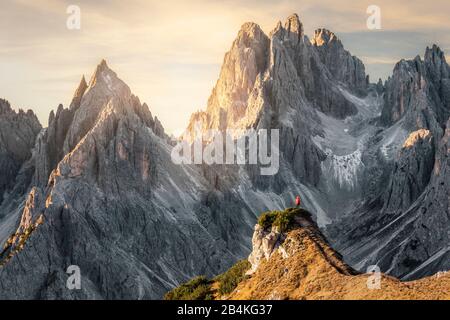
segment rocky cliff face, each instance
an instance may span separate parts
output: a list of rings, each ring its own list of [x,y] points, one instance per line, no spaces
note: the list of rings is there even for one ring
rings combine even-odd
[[[9,198],[9,194],[14,186],[15,179],[24,163],[30,158],[36,137],[41,130],[41,126],[35,114],[30,110],[25,113],[23,110],[16,112],[12,109],[8,101],[0,99],[0,206],[5,199]],[[14,192],[11,196],[14,198]],[[2,215],[0,211],[0,216]]]
[[[283,23],[279,23],[269,36],[265,36],[257,24],[244,24],[230,50],[226,55],[219,79],[210,97],[207,110],[193,115],[184,137],[195,137],[195,128],[200,124],[201,130],[212,129],[276,129],[280,130],[281,170],[274,178],[262,178],[254,174],[255,170],[247,170],[250,178],[257,187],[272,190],[279,194],[296,192],[305,185],[316,187],[321,183],[322,163],[327,157],[326,150],[313,141],[315,136],[323,138],[326,134],[323,123],[357,115],[362,119],[369,116],[358,111],[367,107],[365,101],[353,95],[355,91],[367,93],[365,82],[358,84],[358,89],[351,87],[352,82],[341,77],[349,69],[358,74],[358,81],[365,76],[363,68],[355,69],[355,60],[340,45],[341,55],[346,62],[341,64],[342,71],[335,67],[332,72],[328,67],[329,61],[321,60],[321,55],[332,55],[333,45],[328,46],[324,45],[320,50],[304,35],[303,26],[297,15],[292,15]],[[324,212],[312,196],[305,195],[306,201],[316,208],[315,212]],[[325,223],[326,217],[322,215],[320,223]],[[248,56],[246,52],[255,52]],[[336,120],[342,126],[342,121]],[[356,146],[351,146],[354,152]]]
[[[403,60],[398,63],[395,67],[393,75],[386,83],[385,103],[382,112],[381,120],[385,124],[391,125],[405,116],[407,124],[412,128],[417,127],[422,127],[435,126],[434,122],[444,125],[450,115],[449,111],[450,102],[448,97],[450,89],[449,84],[449,67],[445,60],[445,55],[436,45],[431,48],[427,48],[423,60],[418,56],[414,59],[409,61]]]
[[[317,29],[311,42],[316,48],[322,62],[328,69],[335,79],[344,83],[355,92],[358,93],[364,94],[368,86],[368,77],[365,73],[365,68],[362,61],[345,50],[342,43],[333,32],[326,29]]]
[[[449,268],[448,251],[450,241],[448,232],[449,220],[448,199],[450,190],[443,180],[449,180],[445,168],[448,151],[445,146],[448,134],[448,122],[450,107],[446,99],[448,68],[443,54],[437,46],[426,49],[424,61],[419,56],[411,61],[400,61],[394,69],[394,75],[386,82],[385,89],[384,103],[380,120],[386,126],[373,140],[368,146],[366,153],[367,162],[382,160],[386,165],[376,167],[372,165],[366,167],[365,176],[375,187],[370,190],[371,196],[367,196],[360,207],[329,229],[331,236],[337,240],[339,248],[350,263],[362,269],[371,264],[377,264],[386,272],[405,279],[413,279]],[[347,231],[340,229],[345,224]]]
[[[421,129],[411,133],[403,145],[399,156],[399,160],[395,164],[389,185],[383,199],[384,205],[383,211],[393,214],[407,210],[426,188],[429,182],[435,161],[434,157],[435,155],[434,145],[432,140],[433,138],[429,130]]]
[[[404,279],[415,279],[441,271],[449,269],[449,252],[448,245],[450,241],[448,230],[449,220],[449,187],[447,183],[448,177],[448,125],[444,135],[434,143],[429,131],[422,130],[411,134],[405,142],[389,178],[389,182],[386,189],[379,193],[379,197],[365,204],[328,230],[337,240],[336,247],[346,256],[347,261],[358,268],[363,269],[370,265],[376,264],[384,271]],[[340,236],[335,233],[345,232],[344,236]]]
[[[287,232],[281,229],[279,225],[263,226],[259,223],[255,225],[252,241],[252,251],[248,258],[251,265],[250,271],[249,269],[246,275],[250,275],[257,271],[260,265],[266,261],[270,260],[272,255],[278,252],[284,257],[288,257],[288,254],[286,250],[282,245],[286,239]],[[290,229],[302,227],[303,228],[311,228],[319,233],[317,224],[312,219],[310,213],[303,209],[296,209],[292,208],[288,211],[297,213],[293,218],[288,227]]]

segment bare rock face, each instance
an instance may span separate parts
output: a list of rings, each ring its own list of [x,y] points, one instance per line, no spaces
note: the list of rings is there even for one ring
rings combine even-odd
[[[391,177],[390,183],[385,194],[384,205],[383,211],[385,211],[389,214],[401,213],[408,209],[416,199],[420,196],[427,186],[429,182],[435,161],[435,152],[433,138],[429,130],[422,129],[411,133],[403,145],[399,159],[395,164],[394,170]]]
[[[288,212],[293,215],[286,221],[289,221],[285,227],[282,230],[279,225],[271,225],[263,227],[259,223],[255,225],[252,240],[252,251],[247,260],[251,263],[251,269],[246,273],[249,275],[253,274],[258,268],[263,261],[269,261],[272,255],[277,252],[284,258],[288,258],[290,254],[283,245],[290,230],[298,228],[308,228],[320,234],[319,229],[315,221],[312,220],[311,215],[307,210],[300,208],[289,208],[284,212],[274,212],[271,214],[285,214]]]
[[[30,110],[26,113],[21,110],[17,113],[13,111],[8,101],[0,99],[0,206],[5,197],[8,197],[8,193],[13,188],[16,177],[18,174],[22,165],[31,157],[32,150],[37,136],[41,129],[41,126],[35,114]],[[0,210],[0,216],[2,215]]]
[[[59,105],[55,114],[52,110],[49,117],[49,124],[37,141],[35,151],[35,157],[34,161],[36,165],[34,180],[34,185],[44,186],[46,185],[51,172],[62,159],[65,154],[63,149],[65,138],[72,122],[74,113],[74,110],[66,109],[61,105]]]
[[[433,88],[430,88],[430,98],[433,102],[439,123],[445,123],[446,119],[450,116],[450,68],[446,61],[444,52],[437,46],[433,45],[431,48],[427,47],[424,58],[424,63],[431,83],[433,83]]]
[[[410,61],[401,60],[395,67],[394,74],[386,83],[384,88],[385,96],[380,122],[387,128],[378,133],[366,152],[366,162],[381,161],[386,165],[366,166],[365,175],[378,186],[371,190],[371,197],[362,202],[361,206],[328,230],[330,236],[337,239],[337,247],[342,251],[348,262],[362,269],[371,264],[377,264],[383,271],[404,279],[416,279],[450,267],[448,258],[449,234],[448,199],[450,191],[444,180],[449,180],[446,168],[447,158],[448,123],[450,108],[446,99],[446,85],[448,77],[448,66],[442,53],[436,45],[426,50],[424,61],[419,56]]]
[[[265,70],[267,63],[267,55],[269,44],[269,39],[257,24],[251,23],[247,23],[242,26],[240,31],[230,50],[225,56],[219,79],[208,101],[207,111],[210,123],[209,126],[213,128],[224,129],[231,126],[245,115],[248,100],[254,88],[257,77]]]
[[[321,175],[321,163],[326,157],[323,151],[318,149],[310,138],[317,134],[322,134],[320,120],[316,110],[337,118],[344,118],[358,113],[353,100],[344,93],[353,90],[352,83],[344,83],[342,79],[337,79],[321,59],[318,51],[304,34],[303,27],[298,15],[294,14],[286,19],[284,24],[280,23],[267,37],[255,23],[244,24],[230,50],[226,55],[219,79],[208,102],[207,112],[199,112],[192,116],[184,137],[194,137],[196,126],[200,125],[203,132],[208,129],[280,129],[280,148],[283,159],[290,172],[285,175],[293,175],[300,181],[314,185],[318,185]],[[287,184],[281,173],[273,179],[261,179],[250,170],[249,174],[254,184],[262,188],[272,187],[280,191],[280,187]],[[347,55],[343,54],[335,60],[344,59],[340,65],[348,64],[349,54],[342,48]],[[364,73],[363,69],[358,71],[360,75]],[[324,52],[333,52],[324,48]]]
[[[431,121],[437,121],[442,127],[450,115],[450,103],[448,99],[449,86],[449,67],[445,60],[445,56],[439,47],[435,46],[426,49],[424,61],[418,56],[413,60],[408,61],[404,60],[400,61],[395,67],[393,76],[386,83],[385,103],[382,113],[381,120],[386,124],[390,125],[399,120],[406,114],[408,123],[412,128],[416,126],[421,127],[429,127],[433,124],[427,124]]]
[[[284,24],[279,23],[269,36],[265,35],[258,25],[251,23],[244,24],[230,50],[225,56],[219,79],[209,99],[206,113],[200,112],[191,119],[187,132],[193,135],[194,124],[201,120],[206,123],[203,127],[215,129],[236,128],[241,129],[254,126],[262,119],[261,113],[268,112],[267,104],[272,112],[285,113],[290,105],[294,105],[311,103],[315,107],[324,112],[340,118],[357,113],[356,109],[340,90],[337,82],[365,94],[366,78],[362,63],[345,51],[341,43],[331,41],[324,46],[312,45],[305,35],[298,15],[295,14],[287,18]],[[286,103],[281,104],[274,100],[275,96],[286,90],[289,97],[284,97]],[[292,83],[291,87],[287,88],[286,83]],[[329,60],[335,55],[334,61]]]
[[[335,79],[344,83],[357,93],[365,94],[368,84],[367,82],[364,65],[361,60],[356,57],[351,55],[347,50],[345,50],[341,42],[334,33],[326,29],[317,29],[311,42],[316,48],[319,53],[320,59],[326,66]]]
[[[385,105],[382,115],[382,121],[386,124],[392,124],[400,119],[404,115],[406,111],[411,109],[410,105],[417,103],[420,98],[419,94],[423,87],[424,83],[422,79],[422,74],[418,69],[421,65],[420,57],[416,57],[415,61],[408,61],[402,60],[395,67],[393,76],[386,82]],[[409,74],[415,75],[412,78]]]
[[[448,270],[450,267],[450,253],[448,245],[450,242],[450,236],[448,227],[450,222],[450,218],[448,214],[450,207],[450,188],[448,176],[450,169],[450,163],[449,159],[450,151],[450,140],[449,120],[446,126],[446,130],[443,136],[437,144],[436,157],[432,171],[429,184],[419,198],[411,207],[407,212],[416,218],[408,220],[401,229],[408,233],[409,241],[403,243],[393,257],[386,254],[381,263],[384,265],[390,264],[393,274],[400,275],[406,279],[416,279],[430,274],[435,270]],[[403,232],[390,241],[396,244],[406,236]],[[403,220],[409,219],[406,216]]]
[[[315,108],[325,113],[337,118],[344,118],[348,116],[356,114],[357,110],[354,104],[346,98],[339,87],[338,83],[341,79],[335,78],[328,65],[321,60],[320,52],[309,40],[303,33],[303,28],[299,28],[292,30],[288,28],[295,21],[294,25],[301,25],[297,15],[289,17],[283,28],[281,23],[271,32],[274,52],[274,64],[281,63],[289,59],[295,68],[297,76],[301,82],[305,96]],[[340,61],[339,64],[344,65],[346,61]],[[329,47],[323,51],[329,51]]]
[[[266,230],[258,224],[255,226],[254,233],[252,239],[252,247],[253,249],[248,259],[252,266],[248,273],[251,274],[255,272],[260,264],[262,260],[268,260],[273,253],[278,247],[282,242],[282,233],[279,232],[278,228],[273,228],[270,231]]]
[[[76,110],[80,107],[82,98],[85,92],[88,88],[88,85],[86,81],[84,76],[83,76],[77,89],[75,93],[69,108],[71,110]]]
[[[436,153],[427,155],[431,150],[430,136],[417,139],[415,144],[404,151],[400,163],[406,167],[396,169],[393,174],[392,181],[384,193],[388,196],[383,209],[381,200],[379,205],[374,203],[352,219],[357,222],[352,224],[352,229],[349,236],[340,239],[347,241],[339,247],[347,260],[363,269],[368,265],[377,264],[381,269],[393,275],[407,280],[420,278],[438,271],[450,269],[448,245],[450,241],[448,230],[449,220],[449,197],[448,172],[449,168],[448,153],[449,130],[448,126],[444,136],[438,140]],[[434,156],[435,158],[430,175],[423,175],[429,168],[429,162]],[[425,177],[429,182],[419,181]],[[425,185],[424,191],[419,190]]]
[[[97,67],[90,81],[89,86],[82,96],[71,126],[68,132],[64,145],[64,152],[67,153],[75,147],[76,145],[93,126],[104,105],[113,97],[130,96],[131,92],[127,85],[117,77],[116,73],[109,69],[104,59]],[[75,96],[75,100],[77,98],[78,91]]]

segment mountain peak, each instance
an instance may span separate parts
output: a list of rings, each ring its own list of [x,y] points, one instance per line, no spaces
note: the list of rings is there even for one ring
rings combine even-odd
[[[88,85],[85,79],[85,76],[83,75],[81,80],[76,90],[69,108],[71,110],[76,109],[78,108],[81,101],[81,99],[85,92],[88,87]]]
[[[11,111],[12,110],[10,104],[7,100],[1,99],[0,100],[0,114],[6,113]]]
[[[66,139],[64,143],[64,152],[67,153],[76,145],[93,126],[102,110],[115,98],[123,100],[127,100],[131,99],[131,91],[127,84],[120,79],[115,72],[110,69],[104,59],[97,66],[87,87],[85,81],[84,76],[81,80],[80,84],[75,93],[70,109],[76,111],[73,117],[72,123],[68,131]]]
[[[288,32],[297,33],[300,35],[303,35],[303,25],[300,20],[298,14],[294,13],[287,18],[285,24],[285,28]]]
[[[438,60],[441,61],[445,61],[445,56],[444,52],[440,49],[440,47],[435,44],[433,44],[433,45],[431,48],[427,46],[424,58],[425,62],[427,62],[427,61],[435,63],[437,59]]]
[[[87,89],[88,85],[86,81],[85,77],[83,74],[81,81],[80,79],[80,83],[77,89],[77,92],[83,92],[83,94],[86,89]]]
[[[251,22],[247,22],[242,25],[237,38],[238,42],[244,41],[242,42],[246,43],[250,41],[248,40],[259,40],[266,36],[265,35],[263,31],[259,25],[255,23]]]
[[[117,76],[115,72],[110,69],[105,59],[102,59],[100,63],[98,64],[94,73],[90,81],[89,86],[90,87],[94,86],[99,80],[105,82],[110,85],[110,81],[108,81],[112,78],[117,78]]]
[[[108,67],[107,63],[105,59],[102,59],[98,66],[98,67],[106,69],[104,68],[108,68]]]
[[[257,24],[253,22],[246,22],[241,26],[240,30],[243,31],[248,32],[252,32],[256,30],[261,30],[260,26]]]
[[[316,46],[320,46],[327,45],[335,41],[339,41],[339,40],[335,34],[329,30],[324,28],[320,28],[316,30],[315,31],[314,36],[311,40],[311,43]]]
[[[298,14],[294,13],[285,20],[284,27],[280,20],[274,29],[270,33],[270,37],[278,37],[282,41],[290,39],[292,40],[296,39],[297,41],[294,43],[299,43],[302,39],[304,35],[303,25],[300,20]]]
[[[87,85],[87,81],[86,83],[85,75],[82,75],[82,78],[80,82],[80,87],[83,83],[86,87]]]

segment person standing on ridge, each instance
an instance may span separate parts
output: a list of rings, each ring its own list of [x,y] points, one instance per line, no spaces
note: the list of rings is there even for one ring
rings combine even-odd
[[[301,201],[300,196],[297,195],[295,199],[296,208],[297,206],[298,208],[301,204]]]

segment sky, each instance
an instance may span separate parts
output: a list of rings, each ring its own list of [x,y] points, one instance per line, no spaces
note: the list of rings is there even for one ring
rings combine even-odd
[[[78,0],[0,0],[0,97],[9,100],[14,108],[33,109],[43,125],[47,125],[49,112],[61,103],[67,107],[82,76],[88,80],[103,57],[108,64],[142,101],[147,103],[169,133],[179,134],[185,129],[191,113],[206,108],[207,100],[218,77],[225,52],[228,51],[242,24],[248,21],[257,22],[267,34],[275,27],[278,21],[283,21],[292,13],[298,14],[308,36],[312,36],[316,28],[329,28],[341,39],[346,49],[363,60],[371,80],[389,77],[396,62],[403,58],[409,59],[419,55],[423,56],[426,47],[436,43],[446,52],[450,52],[450,0],[423,1],[413,0],[293,0],[272,1],[262,0],[166,0],[162,1],[146,0]],[[367,7],[376,4],[381,10],[381,30],[368,30],[366,22],[369,16]],[[67,28],[67,9],[71,4],[80,7],[80,29],[71,30]]]

